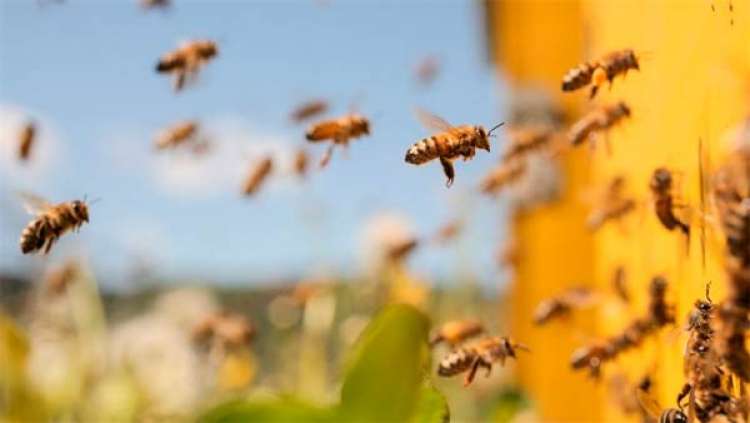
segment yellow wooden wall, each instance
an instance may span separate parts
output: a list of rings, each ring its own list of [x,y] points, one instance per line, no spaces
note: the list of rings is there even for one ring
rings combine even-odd
[[[611,133],[612,156],[600,148],[592,154],[584,150],[564,159],[567,190],[562,202],[514,219],[512,228],[520,247],[520,261],[512,290],[514,336],[534,346],[533,359],[519,361],[518,379],[537,402],[540,415],[545,421],[627,421],[608,401],[603,386],[595,386],[582,374],[572,374],[568,365],[571,350],[596,336],[612,335],[645,309],[647,284],[654,275],[662,274],[670,281],[669,299],[677,305],[676,314],[682,325],[695,299],[702,296],[706,281],[712,280],[714,301],[723,297],[722,242],[715,228],[709,226],[706,265],[701,261],[699,230],[698,140],[702,138],[714,166],[725,151],[720,137],[748,114],[750,79],[750,3],[735,1],[732,17],[726,0],[510,0],[486,3],[489,44],[494,62],[513,87],[539,82],[561,97],[568,111],[581,111],[590,105],[584,93],[560,94],[560,80],[566,70],[585,58],[591,58],[615,49],[633,48],[642,55],[641,71],[616,79],[612,90],[602,89],[596,102],[624,100],[632,107],[633,118]],[[607,299],[592,313],[580,315],[573,321],[539,329],[529,323],[536,302],[575,283],[590,282],[608,292],[614,268],[624,264],[634,300],[629,307]],[[667,330],[639,350],[624,355],[621,360],[606,367],[608,374],[621,370],[636,378],[653,368],[661,404],[671,406],[683,382],[682,365],[685,337],[682,326]],[[639,200],[639,209],[620,224],[606,226],[592,238],[584,234],[585,207],[578,193],[619,173],[625,176],[628,189]],[[681,234],[668,232],[659,225],[649,204],[648,181],[655,167],[666,166],[679,174],[684,199],[692,206],[694,229],[689,251]]]

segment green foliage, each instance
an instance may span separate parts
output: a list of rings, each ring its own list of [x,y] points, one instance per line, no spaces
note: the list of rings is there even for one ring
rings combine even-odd
[[[448,421],[449,413],[445,398],[436,389],[425,382],[425,374],[429,367],[429,350],[427,344],[428,318],[410,305],[393,305],[385,308],[365,329],[350,355],[343,383],[340,405],[330,408],[319,408],[295,400],[287,399],[270,402],[234,402],[221,405],[209,411],[199,421],[209,423],[222,423],[251,421],[278,422],[300,421],[309,422],[355,421],[362,422],[389,422],[440,423]]]
[[[519,389],[505,389],[500,395],[497,400],[493,413],[493,421],[499,423],[506,423],[512,421],[518,413],[530,407],[529,401],[525,393]]]

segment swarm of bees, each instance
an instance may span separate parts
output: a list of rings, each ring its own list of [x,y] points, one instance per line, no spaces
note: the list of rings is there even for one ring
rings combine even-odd
[[[202,67],[215,57],[218,53],[218,46],[214,41],[208,40],[194,40],[183,43],[176,49],[163,55],[159,60],[156,66],[156,72],[173,75],[174,80],[173,84],[174,90],[178,92],[182,90],[187,82],[193,81],[197,76]]]
[[[589,98],[593,98],[597,95],[598,90],[605,82],[609,82],[611,87],[613,80],[616,76],[621,74],[625,76],[629,70],[639,70],[639,62],[635,52],[631,49],[625,49],[609,53],[597,60],[584,63],[572,69],[562,78],[562,91],[574,91],[592,85],[590,92]]]
[[[39,197],[31,195],[25,195],[25,204],[28,212],[36,216],[22,231],[19,242],[22,253],[26,254],[40,252],[46,255],[58,239],[66,233],[73,230],[77,230],[85,223],[89,222],[88,206],[85,201],[74,200],[53,205]]]
[[[560,295],[546,299],[539,303],[534,313],[533,320],[536,325],[543,325],[553,320],[567,316],[575,309],[582,308],[593,304],[595,298],[593,293],[589,288],[581,287],[577,287],[568,290]]]
[[[602,200],[599,205],[592,209],[587,218],[587,226],[591,231],[595,231],[608,222],[619,219],[636,209],[636,203],[634,199],[623,196],[625,181],[623,177],[615,177],[609,182]]]
[[[568,132],[568,138],[572,146],[578,146],[595,134],[606,132],[624,119],[630,116],[631,112],[630,107],[621,101],[616,103],[606,104],[595,108],[572,125]]]
[[[273,169],[273,162],[272,157],[268,156],[261,159],[255,164],[254,164],[242,185],[242,194],[246,196],[252,196],[258,191],[264,182],[271,173]]]
[[[23,127],[19,135],[18,152],[18,159],[23,162],[28,161],[30,157],[32,148],[36,138],[36,124],[32,121],[28,121]]]
[[[664,278],[659,276],[652,279],[649,290],[650,302],[647,316],[633,320],[620,334],[581,348],[575,351],[571,358],[571,365],[573,369],[588,369],[591,376],[597,378],[600,374],[602,364],[613,359],[621,353],[641,344],[646,337],[653,334],[661,328],[669,324],[674,323],[674,319],[671,308],[665,301],[667,283]]]
[[[493,363],[498,362],[503,366],[507,358],[516,358],[516,351],[530,351],[525,345],[513,342],[507,337],[491,337],[487,336],[473,342],[466,344],[455,349],[445,356],[440,362],[438,366],[437,372],[439,376],[449,377],[468,372],[465,377],[464,382],[464,386],[470,385],[474,379],[478,369],[483,366],[487,371],[487,377],[491,374]]]
[[[473,158],[477,149],[490,150],[489,138],[492,136],[492,132],[504,124],[504,121],[487,131],[481,125],[468,125],[452,126],[442,118],[417,108],[417,116],[425,127],[439,131],[441,131],[416,143],[407,150],[405,157],[407,163],[418,165],[424,164],[435,159],[439,159],[446,177],[446,186],[450,187],[455,177],[455,172],[452,162],[460,156],[464,161]]]
[[[329,141],[330,144],[320,161],[320,167],[325,167],[329,162],[332,156],[334,148],[338,145],[348,147],[349,141],[363,136],[370,135],[370,120],[360,114],[352,113],[335,119],[323,120],[312,125],[306,132],[306,139],[313,143],[325,141]]]

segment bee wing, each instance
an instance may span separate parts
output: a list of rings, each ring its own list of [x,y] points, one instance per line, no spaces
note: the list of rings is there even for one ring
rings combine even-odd
[[[447,131],[451,131],[454,127],[444,119],[429,112],[423,109],[417,107],[415,110],[415,114],[417,118],[420,122],[426,129],[438,131],[442,132]]]
[[[23,203],[25,209],[29,214],[36,215],[43,213],[48,209],[52,207],[52,204],[40,196],[31,193],[23,192],[19,192],[18,195],[21,199]]]

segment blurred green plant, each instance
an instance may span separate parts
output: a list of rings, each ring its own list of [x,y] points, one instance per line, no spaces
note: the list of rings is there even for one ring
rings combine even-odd
[[[521,412],[530,408],[531,404],[525,392],[518,388],[509,388],[502,391],[496,400],[492,414],[492,421],[498,423],[508,423],[513,421]]]
[[[427,337],[429,326],[428,317],[410,305],[389,305],[375,317],[364,331],[355,345],[348,359],[342,387],[340,404],[330,407],[318,407],[290,398],[262,402],[244,401],[225,403],[206,412],[198,421],[209,423],[225,423],[251,421],[277,422],[300,421],[318,422],[341,421],[376,422],[409,422],[440,423],[448,420],[448,407],[444,397],[428,383],[430,359]]]

